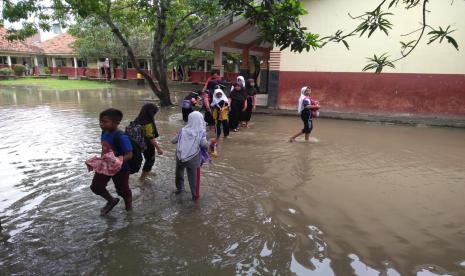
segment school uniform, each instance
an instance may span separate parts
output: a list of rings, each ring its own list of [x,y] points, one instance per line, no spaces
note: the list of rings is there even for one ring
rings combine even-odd
[[[195,111],[189,115],[188,124],[170,141],[174,144],[177,144],[176,151],[176,164],[175,183],[177,191],[180,192],[184,189],[184,171],[186,171],[190,188],[191,190],[192,198],[195,200],[199,198],[200,173],[201,159],[201,148],[206,149],[208,148],[208,142],[206,136],[206,132],[204,118],[200,112]]]

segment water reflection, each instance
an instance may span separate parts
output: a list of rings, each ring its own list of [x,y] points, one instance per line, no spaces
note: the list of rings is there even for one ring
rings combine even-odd
[[[9,242],[0,245],[0,263],[3,274],[78,274],[135,275],[139,274],[250,275],[406,275],[437,275],[456,274],[464,269],[463,189],[465,181],[465,134],[463,130],[439,128],[414,128],[402,126],[321,120],[316,123],[314,138],[308,143],[285,143],[290,131],[300,126],[298,118],[255,116],[251,129],[235,135],[219,145],[219,156],[212,165],[204,169],[202,183],[202,200],[197,204],[190,202],[188,194],[178,197],[173,196],[174,147],[168,143],[169,138],[182,126],[177,108],[162,109],[157,119],[166,156],[156,158],[156,172],[144,185],[131,178],[135,211],[128,216],[122,208],[117,208],[104,220],[98,216],[101,201],[88,190],[92,176],[82,164],[85,159],[99,150],[98,112],[111,106],[124,110],[124,125],[135,116],[144,99],[151,96],[142,90],[114,89],[91,91],[40,91],[23,88],[15,90],[1,88],[0,93],[0,215],[3,225],[12,237]]]

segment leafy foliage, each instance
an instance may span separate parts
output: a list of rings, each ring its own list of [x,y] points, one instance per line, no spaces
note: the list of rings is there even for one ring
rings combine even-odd
[[[305,50],[315,49],[320,47],[318,35],[308,32],[307,28],[302,26],[300,20],[300,16],[308,14],[300,0],[264,0],[260,1],[240,0],[222,0],[221,2],[224,9],[233,11],[237,14],[242,14],[253,24],[259,27],[261,34],[261,41],[273,43],[280,46],[280,50],[288,48],[294,52],[301,52]]]
[[[377,74],[381,73],[385,67],[388,67],[395,68],[393,62],[388,59],[387,53],[385,53],[380,56],[374,55],[374,57],[372,58],[367,58],[369,62],[362,70],[365,71],[372,70],[374,69]]]
[[[458,49],[459,51],[459,47],[457,42],[456,41],[450,34],[454,32],[456,30],[450,30],[450,25],[445,29],[441,28],[443,27],[438,27],[438,29],[434,29],[427,34],[432,36],[430,38],[428,44],[430,44],[439,39],[439,43],[442,43],[445,38],[449,43],[451,43],[457,51]]]
[[[16,64],[12,66],[12,68],[14,72],[17,76],[22,76],[26,71],[26,67],[24,65],[20,64]]]
[[[1,68],[0,71],[0,75],[13,75],[14,71],[12,69],[8,68]]]
[[[386,17],[393,14],[392,13],[382,12],[380,7],[379,7],[373,11],[364,13],[364,18],[361,24],[356,28],[356,32],[360,32],[360,38],[368,30],[368,38],[378,29],[382,31],[387,35],[389,35],[388,30],[392,28],[392,24]]]

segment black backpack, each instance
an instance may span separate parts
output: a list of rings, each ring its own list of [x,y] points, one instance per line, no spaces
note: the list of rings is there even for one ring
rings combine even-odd
[[[133,149],[132,153],[134,154],[130,160],[126,161],[128,163],[129,167],[130,174],[134,174],[139,172],[143,161],[142,152],[143,151],[137,142],[132,139],[129,135],[127,135],[131,143]],[[120,136],[126,134],[126,133],[120,130],[117,130],[117,132],[114,137],[114,142],[115,146],[119,149],[121,148],[120,143]]]

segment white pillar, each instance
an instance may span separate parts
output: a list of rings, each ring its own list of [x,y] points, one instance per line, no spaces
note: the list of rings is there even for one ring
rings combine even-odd
[[[7,62],[9,67],[11,68],[12,66],[11,61],[11,57],[9,56],[7,56]]]
[[[78,69],[77,58],[75,57],[73,57],[74,64],[75,74],[76,79],[78,76]]]
[[[150,71],[151,71],[151,64],[150,60],[147,60],[147,70]]]
[[[207,70],[208,68],[207,59],[204,59],[204,71],[205,73],[209,70]]]
[[[55,57],[52,57],[52,68],[56,68],[56,62]]]
[[[39,71],[38,62],[37,56],[34,56],[33,61],[35,70],[36,75],[39,75]],[[33,70],[34,72],[34,69]]]

